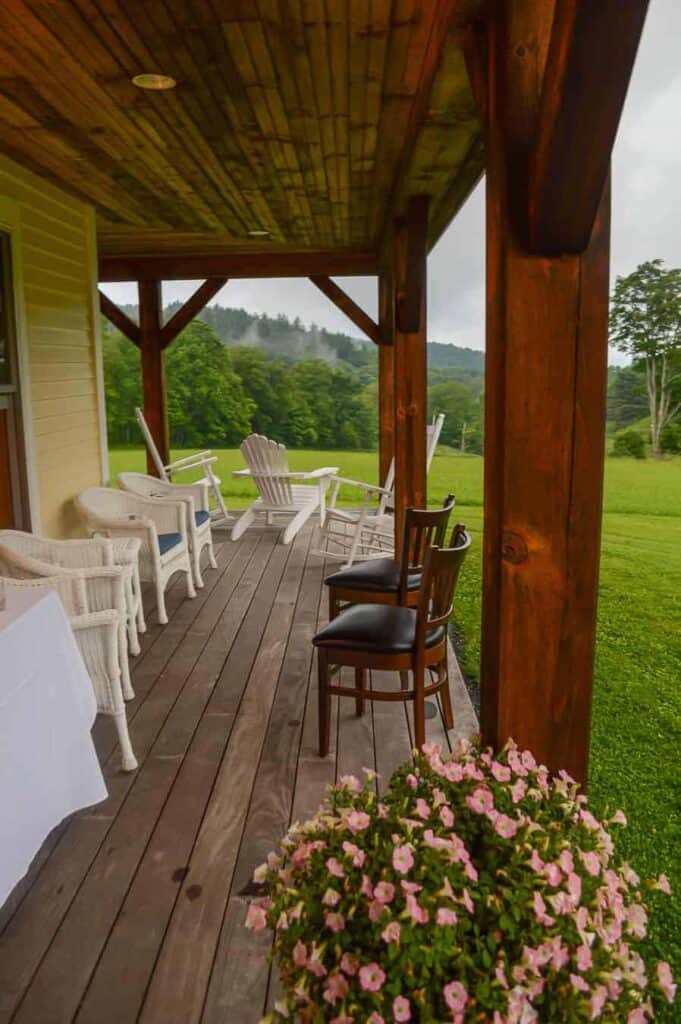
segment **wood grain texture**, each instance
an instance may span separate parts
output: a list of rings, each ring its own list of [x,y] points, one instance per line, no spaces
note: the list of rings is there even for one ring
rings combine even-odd
[[[605,191],[589,247],[580,255],[553,258],[530,255],[517,234],[523,199],[517,160],[536,130],[544,56],[548,48],[550,18],[542,21],[538,7],[529,2],[505,4],[505,14],[490,23],[487,209],[487,308],[485,514],[483,591],[482,724],[485,740],[501,745],[511,736],[553,769],[564,768],[582,782],[587,776],[602,491],[606,387],[609,242],[609,188]]]
[[[98,293],[101,313],[127,338],[139,347],[140,343],[140,327],[114,302],[100,290]]]
[[[262,252],[253,249],[239,252],[224,251],[202,255],[183,254],[171,255],[101,255],[99,262],[99,277],[101,281],[162,280],[191,280],[223,276],[232,278],[255,277],[292,277],[319,274],[342,276],[365,276],[377,273],[378,261],[374,251],[323,250]]]
[[[481,0],[351,0],[330,4],[315,0],[255,0],[250,4],[218,0],[156,0],[142,5],[131,0],[16,0],[0,7],[0,144],[6,153],[97,208],[101,251],[112,254],[193,252],[252,249],[254,232],[268,232],[257,243],[262,250],[374,250],[405,195],[428,192],[451,220],[466,190],[456,184],[479,125],[461,52],[460,32],[481,10]],[[130,79],[143,70],[160,70],[176,78],[177,88],[167,92],[141,92]]]
[[[138,282],[140,328],[139,341],[141,352],[141,367],[144,415],[162,461],[165,466],[170,462],[170,449],[166,383],[163,348],[161,335],[162,329],[162,294],[161,281],[157,280]],[[150,475],[158,475],[158,471],[149,452],[146,452],[147,470]]]
[[[395,297],[392,270],[385,268],[379,279],[379,320],[382,342],[378,350],[378,365],[379,481],[382,485],[387,476],[394,455],[395,379],[394,314]]]
[[[196,318],[210,301],[224,286],[228,282],[226,277],[208,279],[203,283],[163,326],[160,333],[160,342],[162,349],[166,348],[191,321]]]
[[[611,0],[590,1],[556,0],[555,11],[543,84],[536,141],[529,158],[527,229],[530,249],[543,253],[580,252],[587,247],[610,167],[610,158],[648,7],[648,0],[631,0],[624,4]]]

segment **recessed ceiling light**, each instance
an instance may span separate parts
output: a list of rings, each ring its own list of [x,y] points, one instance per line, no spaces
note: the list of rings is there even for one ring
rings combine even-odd
[[[174,88],[177,84],[175,79],[166,75],[155,73],[144,73],[132,77],[132,83],[139,88],[149,90],[168,90]]]
[[[266,237],[270,235],[270,231],[265,229],[252,229],[248,231],[248,235],[252,237]]]

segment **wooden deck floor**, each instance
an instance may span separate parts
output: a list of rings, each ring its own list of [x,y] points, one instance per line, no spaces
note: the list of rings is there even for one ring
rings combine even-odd
[[[269,975],[265,957],[267,936],[254,936],[243,928],[251,874],[292,821],[312,814],[335,776],[372,766],[386,779],[411,750],[410,719],[403,705],[375,702],[362,719],[355,718],[352,700],[334,709],[333,750],[324,761],[316,755],[316,706],[311,638],[326,614],[322,560],[310,553],[313,529],[306,530],[287,548],[278,543],[276,530],[251,531],[237,544],[226,541],[218,547],[219,571],[206,571],[204,588],[195,601],[184,600],[182,585],[170,590],[168,626],[158,627],[152,611],[141,655],[132,663],[136,698],[128,707],[132,741],[141,767],[134,773],[122,774],[111,721],[99,717],[94,732],[110,795],[104,804],[73,816],[48,838],[28,874],[0,911],[0,1021],[21,1024],[131,1024],[134,1020],[150,1024],[254,1024],[276,996],[277,981]],[[453,700],[458,733],[472,732],[476,722],[461,678],[453,671]],[[448,741],[439,715],[428,723],[429,737]]]

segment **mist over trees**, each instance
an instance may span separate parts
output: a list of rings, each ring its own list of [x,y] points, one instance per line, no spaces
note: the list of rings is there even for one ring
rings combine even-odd
[[[255,316],[244,310],[211,305],[166,349],[166,371],[171,444],[176,448],[234,447],[253,431],[269,436],[293,448],[372,450],[377,446],[377,356],[374,344],[281,317]],[[429,344],[429,413],[446,412],[442,443],[474,452],[482,452],[482,423],[483,353],[442,344]],[[103,342],[108,433],[111,445],[139,444],[140,438],[133,409],[142,402],[139,350],[105,320]],[[166,321],[180,305],[175,302],[163,311]],[[137,308],[122,307],[132,319],[137,319]]]

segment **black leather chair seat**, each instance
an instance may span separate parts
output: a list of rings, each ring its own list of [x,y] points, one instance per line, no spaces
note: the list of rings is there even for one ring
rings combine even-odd
[[[380,558],[356,563],[325,578],[325,584],[331,587],[345,588],[372,593],[398,593],[400,581],[400,565],[396,560],[389,558]],[[419,589],[421,581],[421,573],[408,575],[408,591],[415,591]]]
[[[399,606],[368,604],[358,604],[345,609],[314,637],[313,642],[318,647],[346,647],[354,650],[385,654],[405,654],[410,652],[415,645],[417,613],[415,609]],[[445,637],[445,626],[430,630],[425,641],[428,647],[433,647]]]

